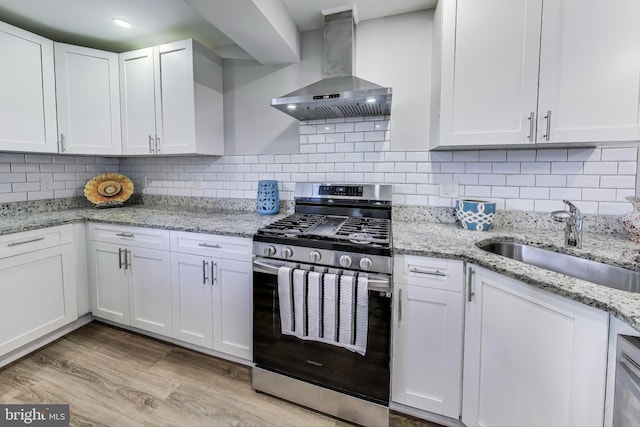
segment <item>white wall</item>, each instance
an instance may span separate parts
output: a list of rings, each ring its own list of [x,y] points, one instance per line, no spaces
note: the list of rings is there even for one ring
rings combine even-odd
[[[356,76],[393,88],[391,123],[391,150],[424,150],[429,147],[431,64],[433,9],[361,22],[357,28],[357,45]]]
[[[431,58],[431,36],[434,10],[417,12],[360,22],[356,29],[356,75],[381,85],[393,87],[392,112],[392,149],[403,150],[426,150],[429,145],[429,109]],[[263,66],[256,61],[248,60],[224,60],[224,78],[225,153],[230,155],[247,154],[291,154],[299,152],[298,121],[269,106],[271,99],[293,91],[322,78],[322,30],[301,33],[301,62],[283,66]]]

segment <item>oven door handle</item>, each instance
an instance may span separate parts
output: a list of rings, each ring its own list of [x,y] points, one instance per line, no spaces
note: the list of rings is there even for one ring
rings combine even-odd
[[[370,275],[368,279],[368,290],[387,293],[391,293],[391,285],[390,278],[382,277],[380,276]],[[280,265],[274,265],[263,261],[253,260],[253,271],[272,275],[277,275],[279,270]]]

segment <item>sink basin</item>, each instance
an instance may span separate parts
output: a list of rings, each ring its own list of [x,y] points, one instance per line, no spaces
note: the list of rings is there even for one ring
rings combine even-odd
[[[512,259],[601,285],[630,292],[640,292],[640,272],[630,270],[570,255],[564,254],[519,243],[506,241],[498,241],[478,245],[479,248]]]

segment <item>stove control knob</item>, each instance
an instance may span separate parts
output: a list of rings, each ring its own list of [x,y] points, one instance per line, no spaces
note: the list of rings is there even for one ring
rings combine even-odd
[[[293,253],[292,249],[288,247],[286,247],[282,249],[281,253],[284,258],[288,258],[292,257]]]
[[[366,257],[365,257],[360,260],[360,268],[363,270],[367,271],[371,269],[373,264],[372,260],[370,258]]]
[[[312,262],[318,262],[321,258],[321,253],[318,251],[312,251],[309,253],[309,257]]]
[[[352,258],[348,255],[343,255],[339,258],[339,262],[342,267],[347,268],[351,266],[352,262]]]
[[[274,256],[275,255],[277,251],[275,247],[273,246],[269,246],[265,248],[264,249],[264,255],[268,257]]]

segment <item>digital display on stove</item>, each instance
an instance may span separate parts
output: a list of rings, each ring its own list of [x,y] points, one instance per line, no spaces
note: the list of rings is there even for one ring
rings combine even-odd
[[[342,196],[361,197],[363,194],[363,186],[341,186],[321,185],[319,189],[319,195],[338,196]]]

